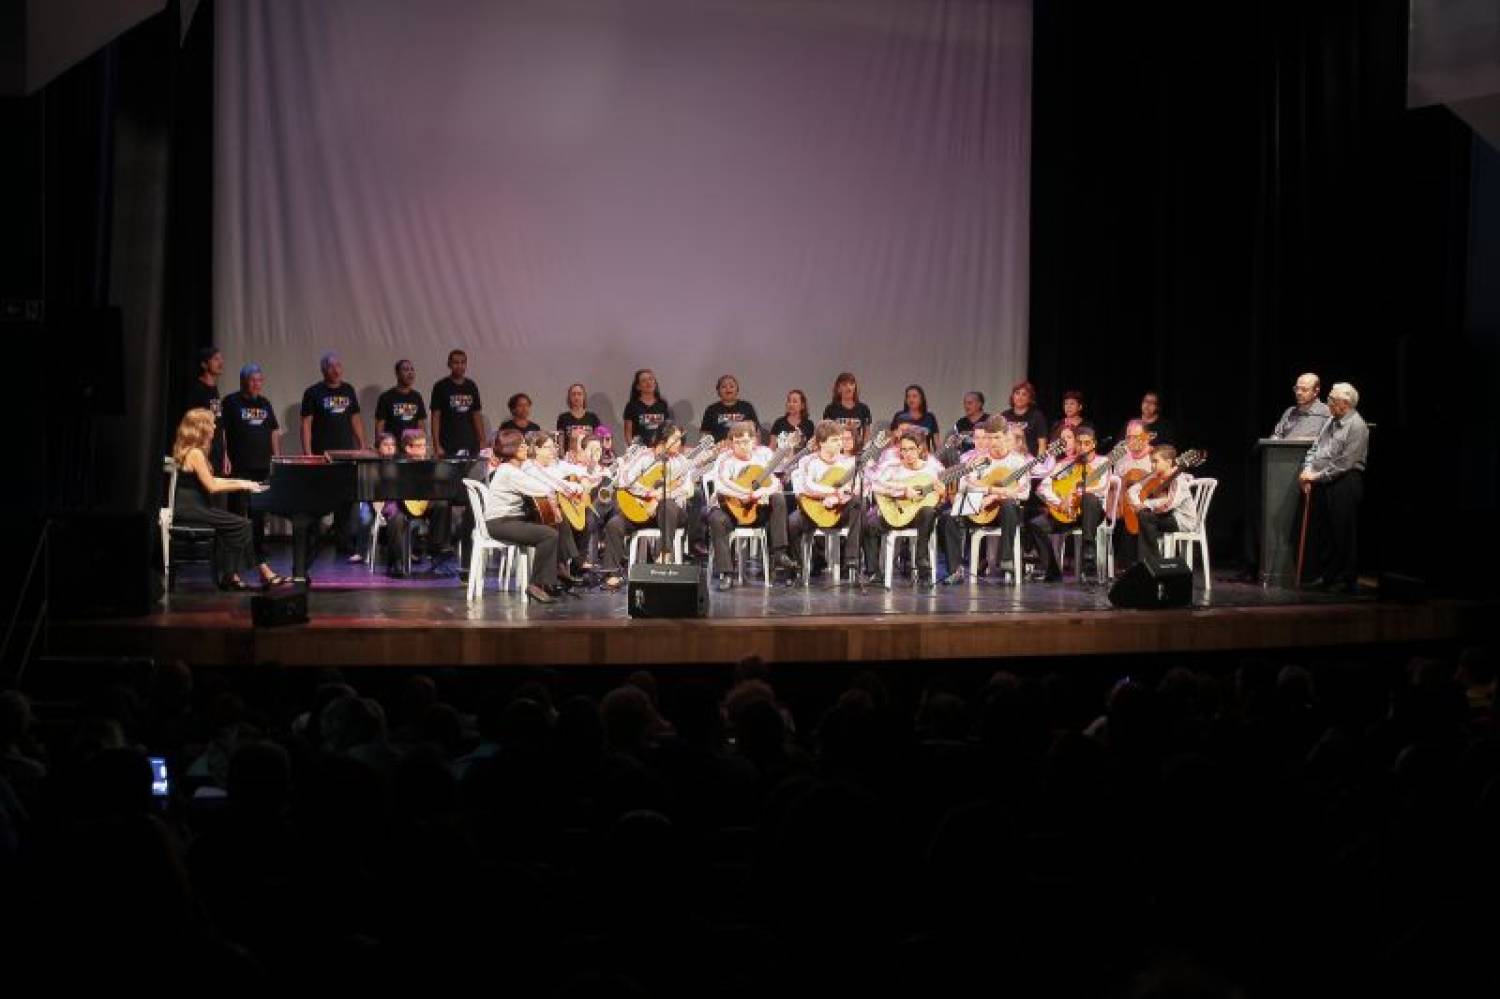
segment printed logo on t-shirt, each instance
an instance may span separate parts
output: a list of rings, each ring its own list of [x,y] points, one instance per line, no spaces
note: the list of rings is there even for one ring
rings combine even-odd
[[[397,402],[392,404],[391,409],[394,419],[400,422],[413,422],[417,417],[418,410],[415,402]]]
[[[258,427],[262,426],[269,417],[269,412],[264,408],[246,406],[239,409],[239,415],[242,423],[249,426]]]
[[[208,407],[217,419],[222,417],[222,403],[221,399],[217,397],[213,397],[208,400]]]
[[[722,428],[727,427],[737,422],[748,420],[748,415],[740,411],[730,411],[718,414],[717,421],[718,425]]]
[[[469,412],[473,405],[473,396],[468,394],[460,393],[456,393],[448,396],[448,407],[452,413],[465,413]]]
[[[660,429],[666,420],[665,414],[653,413],[642,413],[639,418],[639,422],[642,429],[653,432]]]
[[[341,415],[346,413],[351,407],[353,400],[350,396],[340,394],[324,396],[322,402],[325,412],[331,415]]]

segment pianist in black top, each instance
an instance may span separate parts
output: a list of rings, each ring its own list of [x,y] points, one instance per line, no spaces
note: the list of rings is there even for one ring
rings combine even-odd
[[[245,590],[249,588],[240,578],[239,571],[249,565],[248,557],[251,540],[251,523],[247,517],[210,505],[208,497],[217,494],[239,492],[261,492],[266,488],[263,484],[246,479],[218,477],[212,472],[207,455],[215,435],[217,422],[208,408],[193,408],[184,414],[177,429],[172,449],[172,457],[178,467],[177,487],[174,500],[174,522],[211,527],[215,533],[213,565],[215,578],[222,590]]]

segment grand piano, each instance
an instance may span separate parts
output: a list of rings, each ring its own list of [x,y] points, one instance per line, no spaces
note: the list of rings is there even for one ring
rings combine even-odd
[[[293,577],[306,579],[310,534],[319,519],[344,505],[390,500],[446,500],[456,505],[466,505],[467,495],[462,482],[469,477],[483,482],[487,468],[486,458],[394,459],[358,451],[273,458],[267,491],[250,495],[250,510],[289,517],[293,524]]]

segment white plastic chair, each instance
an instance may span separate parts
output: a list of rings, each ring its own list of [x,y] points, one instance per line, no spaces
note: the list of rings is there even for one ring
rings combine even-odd
[[[770,588],[772,584],[768,537],[764,528],[734,527],[729,534],[730,548],[737,564],[737,582],[744,584],[745,563],[758,545],[759,548],[765,588]],[[711,510],[715,502],[716,484],[713,476],[705,475],[702,480],[707,508]],[[713,551],[711,545],[705,572],[710,579],[713,575]]]
[[[508,579],[513,581],[523,600],[527,600],[526,590],[529,580],[530,548],[491,538],[486,521],[488,495],[485,484],[466,479],[464,485],[468,494],[475,524],[471,537],[467,599],[473,601],[482,595],[488,552],[495,551],[500,553],[500,561],[497,573],[497,585],[504,591]]]
[[[172,565],[171,543],[173,538],[193,543],[213,543],[215,535],[213,528],[196,525],[175,525],[175,497],[178,482],[179,466],[170,455],[163,458],[163,473],[168,476],[165,506],[159,509],[158,522],[164,572],[169,592],[174,588],[175,582]]]
[[[847,539],[849,528],[816,528],[811,532],[802,534],[802,581],[804,586],[810,586],[812,556],[815,540],[822,539],[825,544],[825,559],[831,572],[833,583],[838,584],[841,580],[843,543]]]
[[[1190,532],[1166,532],[1161,536],[1164,557],[1174,557],[1178,543],[1186,545],[1186,550],[1183,557],[1190,570],[1194,567],[1193,545],[1197,544],[1201,550],[1203,566],[1203,584],[1205,592],[1211,591],[1211,570],[1207,531],[1207,518],[1212,499],[1218,484],[1217,478],[1194,478],[1187,485],[1198,514],[1198,529]]]
[[[969,571],[970,579],[978,579],[981,548],[986,539],[1003,537],[1003,527],[973,527],[970,532]],[[1022,538],[1025,529],[1024,522],[1015,532],[1012,545],[1011,562],[1012,585],[1019,587],[1022,583],[1025,572],[1023,557]]]
[[[886,532],[883,545],[884,580],[887,590],[892,587],[897,540],[908,539],[915,564],[915,547],[919,532],[913,528],[893,529]],[[935,572],[937,555],[937,537],[938,531],[935,526],[929,539],[929,554],[928,563],[933,568],[929,571]]]

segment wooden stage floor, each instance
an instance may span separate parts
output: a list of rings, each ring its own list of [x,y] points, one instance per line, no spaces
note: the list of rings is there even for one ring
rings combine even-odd
[[[1383,602],[1370,595],[1297,594],[1216,578],[1210,595],[1197,585],[1191,608],[1127,611],[1111,607],[1101,585],[1027,583],[1018,589],[989,579],[923,591],[907,585],[861,592],[815,580],[812,586],[745,587],[710,595],[710,615],[704,619],[632,620],[622,593],[591,592],[550,605],[527,603],[515,594],[497,592],[492,576],[481,600],[467,604],[463,582],[451,575],[395,580],[325,558],[314,566],[315,585],[309,596],[310,624],[270,628],[252,627],[249,596],[211,590],[202,567],[189,567],[161,610],[147,617],[55,625],[47,644],[54,655],[176,657],[199,665],[372,666],[658,666],[730,663],[753,653],[773,663],[879,662],[1265,650],[1455,640],[1477,633],[1494,606],[1476,601]]]

